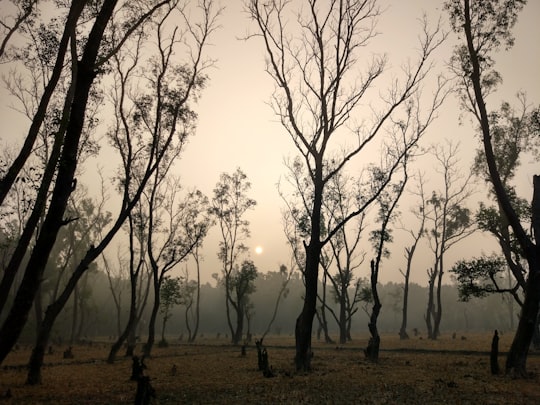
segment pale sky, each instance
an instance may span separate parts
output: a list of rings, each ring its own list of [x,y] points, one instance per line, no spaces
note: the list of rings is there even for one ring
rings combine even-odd
[[[234,38],[244,37],[251,24],[242,12],[241,1],[229,1],[222,22],[223,27],[211,52],[218,60],[216,69],[211,72],[211,81],[204,93],[198,109],[200,119],[196,137],[192,138],[180,165],[180,171],[185,183],[195,185],[210,196],[220,172],[232,172],[238,165],[246,172],[252,184],[252,196],[259,203],[250,216],[252,237],[250,245],[254,248],[259,245],[265,249],[262,255],[251,255],[261,270],[277,270],[279,263],[288,263],[288,254],[285,247],[280,214],[283,203],[277,192],[276,184],[286,172],[283,162],[284,157],[294,152],[291,140],[276,120],[267,104],[274,85],[264,71],[264,51],[258,40],[241,41]],[[527,5],[515,29],[516,45],[507,55],[501,55],[497,68],[503,75],[504,82],[499,91],[508,100],[519,90],[526,90],[530,102],[538,103],[540,98],[540,52],[538,40],[540,33],[537,18],[540,14],[540,1],[533,0]],[[418,20],[424,10],[428,12],[428,17],[435,23],[442,11],[442,2],[430,0],[400,1],[387,0],[381,3],[386,10],[379,20],[378,31],[382,34],[377,40],[385,48],[380,51],[388,53],[391,65],[397,66],[411,56],[419,30]],[[462,145],[464,170],[468,173],[473,150],[477,147],[470,139],[470,126],[458,126],[458,110],[454,99],[450,98],[424,140],[425,145],[447,138],[459,139]],[[383,263],[382,280],[401,280],[397,268],[404,265],[403,248],[395,246],[388,264]],[[463,256],[479,255],[480,251],[465,248],[477,245],[483,246],[486,238],[477,234],[449,254],[448,265]],[[426,270],[433,260],[429,251],[420,251],[415,260],[414,280],[422,284],[426,283]],[[206,266],[212,267],[217,249],[214,234],[205,242]],[[527,190],[532,190],[532,174],[540,172],[530,165],[521,179],[527,186]],[[452,47],[449,42],[440,53],[439,68],[444,68],[444,62],[450,55]],[[368,276],[368,262],[361,272],[361,276]],[[395,241],[403,240],[403,235],[396,230]],[[498,105],[497,95],[492,96],[492,105]],[[190,172],[196,172],[195,178],[190,179]],[[434,186],[429,185],[426,190],[430,193]],[[442,18],[446,24],[447,18],[443,13]],[[366,243],[366,250],[370,251],[370,246]],[[492,250],[486,245],[486,251]]]
[[[257,200],[257,205],[248,217],[252,236],[248,244],[251,249],[251,257],[261,271],[276,270],[280,264],[290,262],[282,230],[281,215],[283,203],[278,194],[276,184],[286,174],[283,159],[294,154],[292,141],[281,127],[267,104],[274,86],[264,69],[264,51],[261,43],[255,39],[247,42],[239,39],[254,28],[242,10],[243,0],[221,1],[226,6],[221,21],[222,27],[212,40],[213,46],[208,49],[209,56],[217,60],[215,68],[209,71],[210,80],[196,109],[199,115],[198,127],[175,171],[187,188],[198,187],[211,199],[213,189],[222,172],[232,173],[238,166],[246,173],[252,184],[250,196]],[[540,100],[540,51],[539,47],[540,29],[538,22],[540,14],[540,0],[530,0],[520,18],[515,30],[516,44],[510,52],[498,58],[497,68],[503,76],[504,81],[499,92],[488,100],[488,107],[496,108],[502,99],[511,101],[518,90],[526,91],[530,102],[538,104]],[[378,30],[381,34],[376,40],[381,52],[387,53],[391,65],[397,67],[409,57],[413,58],[419,26],[417,19],[427,10],[430,21],[436,22],[442,10],[443,1],[425,0],[385,0],[380,3],[386,10],[380,18]],[[472,155],[477,145],[471,137],[471,125],[458,126],[459,111],[455,99],[449,98],[440,114],[440,118],[430,129],[423,141],[424,146],[449,138],[461,141],[463,156],[463,171],[468,172]],[[398,243],[390,247],[393,257],[383,265],[380,277],[382,281],[402,281],[397,269],[404,266],[402,242],[404,235],[398,231],[393,235]],[[27,129],[6,106],[7,102],[2,98],[0,117],[5,126],[0,136],[0,144],[12,143],[12,138],[25,136]],[[480,235],[473,235],[469,240],[451,252],[446,262],[449,267],[456,259],[491,251],[493,245]],[[210,274],[220,271],[216,256],[218,246],[217,230],[215,227],[204,244],[203,272],[206,280],[210,280]],[[424,248],[416,257],[412,281],[426,284],[426,270],[433,261],[431,253]],[[530,164],[520,175],[519,181],[529,200],[532,193],[532,175],[540,172],[538,164]],[[444,69],[444,63],[450,56],[453,43],[449,42],[438,54],[438,69]],[[432,178],[426,189],[429,195],[435,187],[436,178]],[[358,275],[369,276],[367,263]],[[257,245],[263,248],[262,254],[256,254],[254,250]],[[366,235],[365,251],[371,252]],[[103,160],[90,165],[109,165]],[[442,14],[443,23],[447,24],[447,16]],[[404,202],[400,211],[408,211]],[[88,167],[86,172],[92,172],[94,167]],[[486,198],[483,193],[477,198]]]

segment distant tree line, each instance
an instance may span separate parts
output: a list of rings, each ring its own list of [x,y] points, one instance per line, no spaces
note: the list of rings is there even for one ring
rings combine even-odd
[[[93,270],[81,293],[78,303],[70,302],[59,317],[52,331],[51,344],[70,344],[72,335],[73,314],[78,311],[81,318],[77,322],[76,341],[97,340],[110,342],[118,336],[117,321],[110,310],[114,305],[106,274],[98,270]],[[446,311],[441,323],[441,334],[446,335],[497,330],[510,331],[517,319],[518,309],[510,305],[509,297],[494,295],[481,299],[475,298],[468,302],[459,301],[459,292],[456,285],[442,285],[442,301]],[[204,283],[201,287],[200,326],[195,341],[201,342],[206,338],[220,338],[225,343],[230,343],[231,337],[223,307],[225,292],[221,286]],[[254,284],[255,290],[250,297],[252,315],[249,333],[255,338],[263,335],[272,317],[277,294],[283,281],[283,275],[279,272],[260,273]],[[402,316],[403,283],[386,283],[378,286],[382,307],[377,326],[381,333],[399,334]],[[291,278],[287,286],[287,291],[282,299],[274,321],[268,335],[290,336],[294,335],[295,313],[302,299],[303,284],[297,272]],[[429,338],[424,317],[429,287],[410,283],[409,314],[410,338]],[[166,340],[170,343],[189,342],[189,335],[185,315],[188,303],[184,302],[168,308],[167,312],[159,312],[158,321],[162,326],[163,317],[167,316]],[[358,334],[367,337],[369,319],[367,306],[365,302],[353,316],[351,330],[353,341]],[[142,314],[140,327],[136,332],[140,349],[145,341],[148,323],[151,317],[151,308]],[[20,343],[31,343],[35,333],[35,319],[32,317],[23,332]],[[329,317],[328,322],[328,332],[335,341],[339,341],[339,324]],[[123,303],[120,313],[122,324],[129,316],[129,301]],[[316,321],[312,338],[324,341],[324,335],[317,332],[319,326]],[[329,294],[329,307],[338,311],[339,303]],[[125,291],[129,290],[129,281],[123,280],[116,285]],[[247,337],[247,328],[242,337],[242,343]]]

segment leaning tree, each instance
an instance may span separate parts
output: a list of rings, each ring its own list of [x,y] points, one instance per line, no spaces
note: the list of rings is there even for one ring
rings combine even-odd
[[[296,369],[310,370],[312,325],[316,310],[319,268],[322,249],[337,232],[350,220],[363,212],[377,197],[391,179],[402,158],[416,143],[434,117],[443,97],[441,80],[435,84],[435,93],[423,115],[420,103],[420,90],[432,66],[430,58],[445,37],[437,27],[432,33],[424,20],[418,62],[403,65],[403,81],[393,80],[390,88],[384,95],[379,88],[379,97],[369,91],[386,76],[387,58],[383,55],[374,55],[365,49],[376,34],[375,26],[380,13],[377,0],[321,2],[310,0],[297,10],[291,10],[296,3],[276,0],[269,1],[249,0],[246,7],[257,29],[252,36],[260,39],[266,52],[266,69],[276,86],[270,103],[300,156],[309,183],[296,191],[302,194],[309,232],[304,245],[306,253],[304,268],[305,287],[304,304],[296,323]],[[357,205],[333,229],[321,230],[323,201],[327,185],[334,176],[349,169],[352,163],[358,164],[363,154],[365,163],[370,161],[365,152],[383,137],[389,125],[399,125],[399,115],[403,120],[407,115],[414,120],[416,130],[407,134],[406,146],[382,143],[380,154],[386,157],[380,170],[386,180],[379,183],[381,187],[360,198]],[[363,112],[364,121],[359,124],[353,119]],[[360,69],[359,62],[366,60],[367,69]]]
[[[56,238],[59,228],[76,218],[63,219],[67,201],[76,185],[75,172],[77,167],[87,102],[96,75],[110,72],[103,68],[137,30],[142,31],[142,24],[150,20],[162,7],[175,10],[186,18],[189,35],[194,38],[190,52],[193,64],[192,70],[180,70],[189,90],[198,89],[202,85],[201,70],[205,64],[202,54],[208,36],[215,27],[214,23],[215,13],[210,2],[204,2],[200,6],[204,11],[204,24],[194,27],[177,3],[170,1],[133,3],[129,5],[105,0],[98,9],[87,9],[92,24],[78,64],[76,48],[72,48],[74,60],[73,91],[68,93],[66,100],[76,100],[70,106],[72,110],[59,123],[60,129],[57,136],[63,139],[62,152],[58,161],[55,185],[45,219],[40,229],[21,284],[19,288],[12,308],[2,327],[3,332],[0,337],[0,355],[2,360],[16,340],[27,319],[27,314],[40,283],[43,269]],[[80,279],[93,261],[100,255],[116,234],[141,195],[146,183],[162,159],[181,128],[175,125],[185,119],[186,103],[194,94],[190,91],[183,92],[180,98],[171,88],[167,95],[176,99],[166,111],[166,128],[164,134],[149,139],[137,152],[145,158],[143,176],[134,180],[129,176],[122,184],[126,191],[117,217],[98,245],[89,246],[84,256],[75,267],[68,281],[56,300],[47,308],[44,321],[51,325],[65,305]],[[48,337],[44,334],[34,349],[29,370],[28,383],[39,383],[44,348]],[[128,133],[128,140],[122,144],[123,157],[130,153],[131,139]],[[112,16],[120,17],[124,12],[128,14],[127,20],[117,24]],[[143,107],[152,107],[152,101],[147,101]],[[108,39],[102,44],[104,35]]]
[[[449,13],[453,29],[458,35],[462,43],[457,46],[451,61],[451,66],[456,76],[463,108],[473,116],[480,128],[484,157],[493,191],[504,215],[527,261],[528,273],[525,289],[525,296],[517,329],[506,360],[506,372],[519,376],[526,376],[526,362],[530,345],[533,337],[540,303],[540,246],[537,239],[540,234],[540,175],[533,176],[533,191],[531,223],[532,234],[528,234],[517,213],[515,205],[502,179],[493,144],[493,122],[490,118],[486,105],[486,99],[496,88],[501,81],[501,75],[494,69],[495,64],[494,55],[502,48],[508,49],[515,43],[512,31],[519,13],[525,5],[526,0],[490,0],[482,1],[460,0],[450,0],[444,4]]]

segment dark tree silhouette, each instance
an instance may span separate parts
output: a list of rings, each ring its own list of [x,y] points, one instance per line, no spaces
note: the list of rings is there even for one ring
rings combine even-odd
[[[258,30],[253,36],[260,38],[266,52],[267,71],[276,85],[271,104],[275,113],[290,136],[300,156],[301,170],[305,171],[308,182],[296,191],[303,203],[301,212],[305,214],[309,235],[305,243],[305,262],[302,266],[305,283],[304,305],[296,323],[296,369],[310,370],[312,325],[316,310],[319,268],[322,248],[349,220],[362,213],[385,187],[406,151],[413,146],[434,117],[433,113],[440,105],[442,97],[440,83],[426,113],[422,118],[418,89],[432,67],[428,59],[444,38],[437,29],[432,34],[424,23],[418,63],[405,67],[405,78],[401,84],[397,84],[384,96],[379,111],[370,110],[365,116],[372,116],[373,120],[355,129],[351,117],[359,112],[366,93],[383,74],[387,57],[369,55],[367,71],[361,73],[357,63],[364,57],[361,52],[375,34],[375,23],[380,14],[376,1],[331,2],[323,5],[314,0],[309,1],[300,10],[291,10],[294,2],[249,0],[247,9]],[[416,132],[408,136],[405,150],[399,145],[384,145],[381,154],[389,158],[381,169],[386,179],[379,189],[359,200],[359,206],[345,216],[342,222],[330,230],[322,230],[322,210],[326,187],[333,177],[347,168],[370,145],[384,133],[384,129],[393,119],[398,120],[398,111],[418,120]],[[350,135],[342,145],[338,143],[346,134]]]
[[[452,62],[452,67],[459,80],[460,92],[463,107],[472,114],[477,121],[481,131],[484,155],[493,189],[499,204],[526,258],[529,270],[525,288],[525,296],[517,329],[506,360],[506,372],[521,377],[526,377],[526,361],[536,325],[540,300],[540,245],[537,240],[540,233],[540,175],[533,176],[532,216],[531,221],[532,235],[528,235],[520,220],[515,207],[503,182],[492,143],[493,129],[486,106],[486,98],[500,82],[500,74],[494,70],[494,55],[502,47],[508,49],[515,42],[511,31],[517,21],[518,13],[524,8],[525,0],[472,2],[468,0],[453,0],[445,2],[445,6],[449,12],[453,29],[459,36],[463,43],[456,48]]]

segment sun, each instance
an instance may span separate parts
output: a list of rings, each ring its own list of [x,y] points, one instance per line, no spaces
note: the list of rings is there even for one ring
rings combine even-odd
[[[255,249],[255,253],[258,255],[262,254],[263,250],[264,249],[260,246],[256,246]]]

